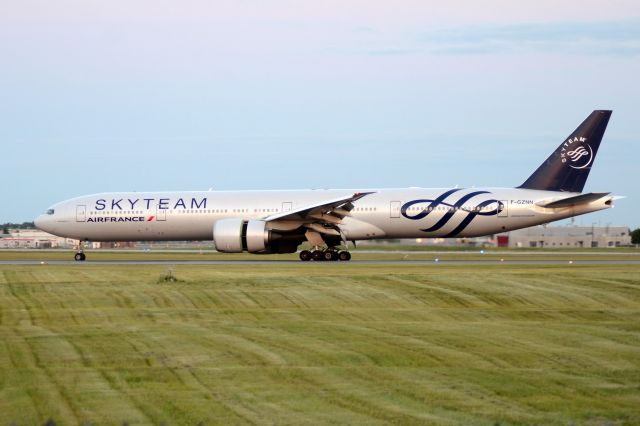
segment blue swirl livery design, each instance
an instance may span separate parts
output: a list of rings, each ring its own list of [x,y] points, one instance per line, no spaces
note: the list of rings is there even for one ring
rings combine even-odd
[[[401,209],[402,216],[411,220],[420,220],[432,216],[437,216],[444,212],[440,218],[432,226],[420,230],[424,232],[435,232],[447,225],[450,221],[460,219],[458,225],[451,231],[443,236],[443,238],[455,237],[461,232],[478,216],[497,216],[504,208],[501,202],[495,199],[488,199],[475,204],[471,202],[472,199],[484,194],[492,194],[488,191],[474,191],[464,195],[454,202],[448,202],[447,198],[463,189],[451,189],[440,195],[434,199],[419,199],[410,201],[404,204]],[[417,205],[423,205],[420,211],[414,214],[409,213],[410,209]],[[492,205],[496,205],[494,209],[488,210],[485,208]],[[437,209],[442,206],[446,209]]]

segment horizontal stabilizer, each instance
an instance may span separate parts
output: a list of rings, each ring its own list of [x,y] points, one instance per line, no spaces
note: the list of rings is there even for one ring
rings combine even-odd
[[[610,194],[611,193],[587,193],[550,202],[538,204],[540,207],[551,208],[556,208],[571,207],[576,205],[585,204],[598,200]]]

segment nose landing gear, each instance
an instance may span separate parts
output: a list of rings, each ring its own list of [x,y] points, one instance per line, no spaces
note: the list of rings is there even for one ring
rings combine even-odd
[[[75,255],[74,257],[75,261],[84,261],[86,260],[86,256],[83,250],[83,244],[87,241],[80,240],[78,243],[78,250]]]

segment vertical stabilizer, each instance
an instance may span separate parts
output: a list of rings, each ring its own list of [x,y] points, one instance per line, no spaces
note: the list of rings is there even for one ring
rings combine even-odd
[[[519,188],[569,192],[582,192],[589,173],[594,161],[612,111],[608,110],[594,110],[578,127],[538,168]]]

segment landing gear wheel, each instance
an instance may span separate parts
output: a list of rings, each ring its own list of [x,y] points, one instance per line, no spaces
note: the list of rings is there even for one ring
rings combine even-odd
[[[301,261],[310,261],[312,258],[312,254],[311,252],[307,250],[304,250],[300,252],[299,256]]]
[[[76,253],[74,257],[75,261],[85,261],[86,257],[84,253]]]
[[[312,253],[312,259],[315,261],[320,261],[324,260],[324,252],[321,250],[314,250]]]
[[[323,259],[327,261],[333,261],[338,259],[338,255],[336,251],[332,250],[328,250],[323,253]]]
[[[338,255],[339,260],[342,261],[349,261],[351,258],[351,254],[347,251],[341,251]]]

